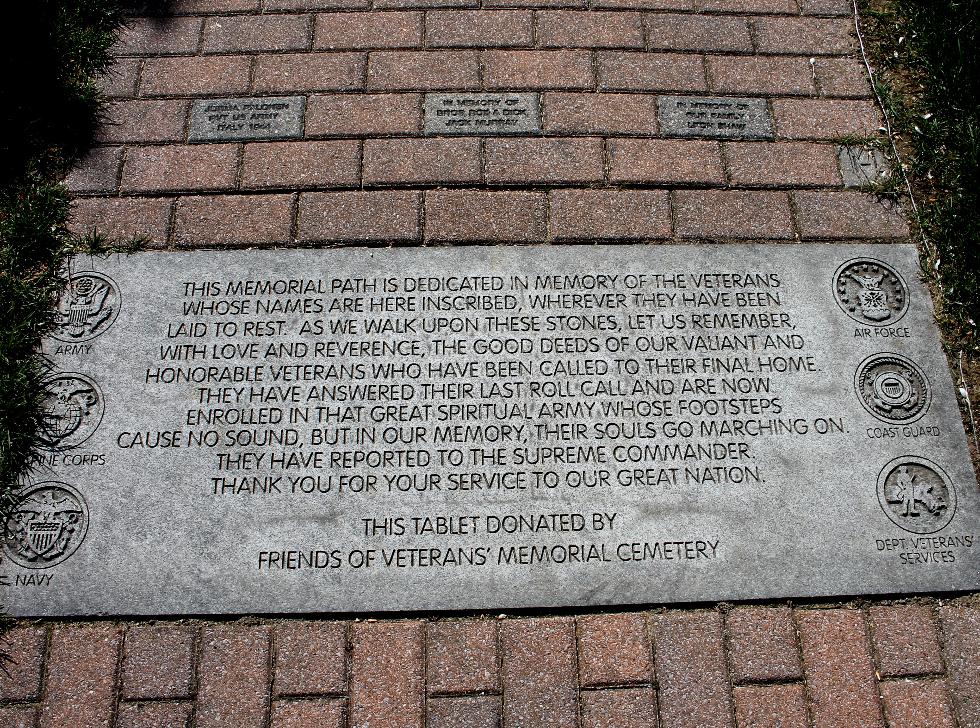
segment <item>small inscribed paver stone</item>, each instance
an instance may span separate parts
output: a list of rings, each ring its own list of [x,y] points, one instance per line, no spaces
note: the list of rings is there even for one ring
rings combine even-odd
[[[189,142],[201,142],[298,138],[303,136],[306,99],[301,96],[285,97],[257,97],[196,100],[192,106]]]
[[[503,135],[537,133],[541,131],[541,120],[539,94],[533,93],[431,93],[425,95],[425,121],[424,130],[426,134],[467,135]]]
[[[757,98],[698,97],[662,96],[657,100],[661,132],[666,135],[689,137],[706,137],[730,139],[772,139],[774,135],[773,126],[766,99]]]

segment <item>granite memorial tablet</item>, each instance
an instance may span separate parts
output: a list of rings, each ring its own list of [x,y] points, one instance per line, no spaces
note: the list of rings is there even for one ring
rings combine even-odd
[[[980,589],[980,501],[953,387],[912,245],[795,245],[528,247],[158,252],[76,261],[46,353],[57,368],[47,404],[46,453],[5,522],[0,599],[12,615],[195,614],[518,608]]]
[[[298,138],[303,136],[306,99],[302,96],[284,97],[257,97],[196,100],[192,106],[189,136],[189,142],[203,142]]]
[[[539,97],[538,93],[426,93],[424,103],[424,130],[426,134],[458,135],[501,135],[535,133],[541,131],[541,119]]]
[[[728,139],[774,139],[773,125],[766,100],[759,98],[660,96],[658,100],[658,113],[662,134],[670,136],[705,137]]]

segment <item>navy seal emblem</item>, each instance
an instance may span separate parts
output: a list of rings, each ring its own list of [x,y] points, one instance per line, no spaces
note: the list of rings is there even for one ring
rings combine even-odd
[[[21,566],[32,569],[40,569],[52,567],[68,559],[80,546],[87,532],[89,520],[87,505],[79,492],[67,484],[60,482],[43,482],[25,487],[15,497],[15,504],[6,519],[4,538],[4,549],[11,560]]]

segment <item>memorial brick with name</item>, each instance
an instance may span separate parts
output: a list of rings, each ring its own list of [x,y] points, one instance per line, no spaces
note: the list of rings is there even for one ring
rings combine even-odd
[[[8,519],[0,581],[3,601],[14,615],[263,613],[543,607],[907,592],[978,588],[980,502],[953,390],[912,245],[761,245],[649,247],[293,250],[155,253],[77,261],[59,307],[56,334],[43,348],[56,367],[45,436],[48,451]]]
[[[189,142],[202,142],[302,138],[306,103],[306,98],[302,96],[284,97],[261,97],[196,100],[191,109]]]
[[[426,134],[466,134],[500,135],[534,133],[541,131],[540,96],[535,93],[430,93],[425,95],[424,108],[424,129]]]
[[[658,100],[658,113],[662,134],[686,137],[707,137],[729,139],[774,139],[774,132],[766,98],[744,98],[661,96]]]

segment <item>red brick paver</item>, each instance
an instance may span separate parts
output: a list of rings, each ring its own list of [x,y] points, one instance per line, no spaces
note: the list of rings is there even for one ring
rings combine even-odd
[[[14,628],[4,635],[0,647],[9,659],[4,662],[5,672],[0,679],[0,701],[36,701],[40,695],[43,661],[45,656],[47,636],[44,629],[33,627]]]
[[[802,677],[799,648],[797,644],[796,631],[791,610],[787,608],[763,608],[743,607],[734,609],[726,616],[733,678],[738,682],[761,682],[798,679]]]
[[[117,696],[116,677],[122,642],[122,631],[117,625],[58,626],[52,630],[44,689],[44,696],[40,706],[39,728],[63,728],[70,725],[74,728],[110,728]]]
[[[275,628],[274,637],[276,650],[274,691],[276,695],[305,695],[344,694],[347,689],[346,652],[347,646],[346,625],[338,622],[320,623],[287,623]]]
[[[144,699],[161,698],[176,699],[190,697],[194,689],[195,659],[198,636],[198,629],[169,626],[158,627],[142,626],[131,627],[126,631],[122,677],[122,695],[128,699]]]
[[[424,721],[423,689],[424,681],[423,655],[424,651],[423,625],[420,621],[355,624],[352,628],[352,657],[350,699],[350,728],[374,728],[379,725],[388,728],[422,728]]]
[[[737,728],[808,728],[808,720],[804,697],[804,690],[802,684],[777,684],[775,685],[742,686],[735,688],[735,708]]]
[[[727,728],[732,726],[732,700],[723,645],[723,629],[721,615],[714,611],[671,612],[655,615],[652,619],[652,625],[662,724],[664,728]]]
[[[872,727],[884,726],[876,688],[874,667],[871,656],[864,616],[860,611],[848,609],[802,610],[797,615],[801,638],[805,675],[814,728],[833,728],[857,725]]]
[[[204,630],[202,636],[200,682],[196,714],[196,728],[222,728],[233,725],[239,728],[263,728],[269,709],[269,665],[270,631],[267,627],[238,627],[222,626]]]
[[[955,722],[947,688],[943,681],[924,681],[900,680],[883,683],[881,687],[883,701],[889,728],[954,728]]]
[[[593,686],[651,682],[652,672],[652,651],[650,645],[647,620],[644,614],[620,614],[582,617],[578,621],[579,666],[580,683],[584,686]]]
[[[575,646],[575,625],[572,619],[561,618],[542,620],[520,620],[508,621],[503,624],[501,636],[504,678],[504,719],[509,728],[535,728],[546,725],[555,728],[575,728],[578,723],[578,712],[575,698],[577,690]]]
[[[500,690],[498,642],[498,622],[487,620],[453,621],[436,622],[429,626],[427,637],[427,688],[429,692],[438,694],[495,692]]]
[[[912,605],[873,607],[869,613],[875,651],[880,674],[886,677],[903,677],[943,672],[943,665],[937,633],[935,616],[929,607]]]

